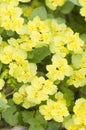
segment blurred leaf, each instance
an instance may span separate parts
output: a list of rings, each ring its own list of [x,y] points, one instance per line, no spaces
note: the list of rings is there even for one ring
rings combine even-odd
[[[2,112],[3,111],[4,112],[8,107],[9,109],[9,104],[8,106],[6,102],[5,104],[5,101],[2,99],[0,99],[0,112]]]
[[[6,30],[6,34],[9,36],[12,36],[16,33],[10,30]]]
[[[68,1],[62,6],[61,11],[63,14],[67,14],[71,12],[74,7],[74,4],[72,2]]]
[[[79,0],[68,0],[70,1],[76,5],[80,5],[79,2]]]
[[[60,17],[59,18],[58,16],[57,21],[59,24],[64,23],[66,23],[66,20],[64,18]]]
[[[22,113],[23,121],[26,123],[30,124],[30,129],[28,130],[44,130],[44,126],[45,127],[47,122],[45,121],[42,115],[38,112],[35,113],[34,111],[29,112],[31,111],[27,112],[29,111],[23,111]]]
[[[12,100],[9,100],[8,103],[9,107],[10,106],[7,110],[2,113],[2,119],[3,117],[5,121],[12,126],[13,126],[17,125],[19,121],[18,122],[19,114],[19,113],[15,105]]]
[[[50,53],[50,52],[48,47],[40,47],[42,48],[37,48],[35,49],[31,52],[30,53],[28,56],[28,58],[30,62],[39,63],[46,57],[51,54]]]
[[[82,55],[78,54],[76,54],[72,55],[72,58],[71,58],[73,66],[77,68],[78,69],[80,67]]]
[[[63,92],[64,96],[64,97],[66,100],[67,106],[70,106],[72,101],[74,100],[74,92],[67,87],[63,86],[61,86],[61,91]]]
[[[29,129],[30,130],[44,130],[43,126],[42,126],[38,124],[36,125],[31,125]]]
[[[49,123],[48,121],[48,126],[47,130],[59,130],[59,124],[58,123],[54,121],[50,121]]]
[[[0,61],[0,73],[2,69],[2,63]]]
[[[4,28],[0,27],[0,36],[4,30]]]
[[[81,34],[80,37],[86,44],[86,34]]]
[[[30,16],[30,20],[32,20],[34,17],[38,16],[42,19],[40,20],[45,20],[47,17],[47,11],[45,7],[43,6],[39,6],[41,7],[36,7],[38,8],[34,9]]]

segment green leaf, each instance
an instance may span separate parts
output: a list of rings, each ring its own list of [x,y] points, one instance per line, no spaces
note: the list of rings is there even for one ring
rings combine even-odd
[[[84,33],[85,34],[81,34],[80,37],[86,44],[86,34]]]
[[[2,63],[0,61],[0,73],[2,69]]]
[[[9,36],[12,36],[16,33],[10,30],[6,30],[6,34]]]
[[[19,112],[18,112],[17,108],[11,99],[9,100],[8,101],[8,105],[10,106],[6,111],[2,113],[2,119],[3,117],[5,121],[12,126],[13,126],[17,125],[19,121],[18,120],[19,116]]]
[[[48,124],[48,126],[47,130],[59,130],[59,124],[58,123],[54,121],[50,121]]]
[[[71,12],[74,7],[74,4],[71,2],[68,1],[62,6],[61,11],[63,14],[67,14]]]
[[[33,120],[33,116],[34,112],[33,111],[31,112],[27,111],[23,111],[22,113],[23,121],[26,123],[31,124],[32,120]]]
[[[38,124],[36,125],[31,125],[29,129],[30,130],[44,130],[43,126]]]
[[[31,20],[35,17],[38,16],[42,19],[40,20],[45,20],[47,17],[47,11],[45,7],[44,6],[40,6],[40,7],[35,8],[31,14],[30,16],[30,20]]]
[[[78,5],[79,7],[80,3],[79,5],[79,0],[68,0],[70,1],[76,5]]]
[[[65,19],[61,17],[57,17],[57,21],[59,24],[66,23],[66,20]]]
[[[5,109],[9,108],[9,105],[6,104],[3,99],[0,99],[0,112],[4,111],[3,112],[5,111],[3,110],[7,110]]]
[[[61,91],[63,92],[64,96],[64,97],[66,100],[67,106],[70,106],[72,101],[74,100],[74,94],[72,90],[67,87],[63,86],[61,86]]]
[[[33,51],[29,53],[28,58],[30,62],[39,63],[46,57],[49,55],[50,55],[50,51],[48,47],[40,47],[42,48],[37,48],[33,50]]]
[[[73,57],[71,58],[73,66],[78,69],[80,68],[81,61],[82,57],[83,56],[79,54],[75,54],[71,56]]]
[[[0,27],[0,35],[3,33],[4,29],[5,28]]]
[[[41,116],[39,112],[30,111],[32,112],[28,111],[30,112],[26,111],[23,111],[22,113],[23,121],[26,123],[30,124],[30,129],[28,130],[44,130],[44,126],[45,127],[47,123],[44,119],[42,115]]]

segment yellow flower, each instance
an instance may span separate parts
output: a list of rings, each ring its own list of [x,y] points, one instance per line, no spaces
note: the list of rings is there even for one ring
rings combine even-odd
[[[18,82],[22,82],[26,83],[32,80],[33,78],[36,74],[36,69],[37,69],[35,64],[34,63],[30,63],[26,60],[24,60],[24,61],[20,63],[16,62],[14,62],[10,63],[9,68],[9,74],[15,78],[16,78]]]
[[[81,58],[80,67],[82,68],[86,68],[86,51],[84,51]]]
[[[75,120],[76,124],[81,124],[86,125],[86,99],[82,98],[80,98],[76,100],[75,105],[73,109],[75,116]]]
[[[75,53],[82,53],[83,49],[82,51],[82,48],[84,44],[84,42],[79,38],[79,34],[78,33],[74,33],[76,34],[70,36],[70,37],[67,38],[68,42],[67,46],[68,50],[73,51]]]
[[[13,97],[13,101],[17,104],[21,104],[23,101],[23,95],[21,93],[15,92],[17,93],[14,93]]]
[[[69,86],[70,85],[74,85],[76,88],[84,86],[86,83],[86,69],[82,68],[83,69],[75,70],[72,76],[71,75],[68,81]]]
[[[56,6],[62,6],[65,2],[65,0],[46,0],[46,4],[50,9],[54,10],[58,7]]]
[[[80,10],[80,14],[85,17],[85,21],[86,19],[86,6],[82,7]]]
[[[66,58],[64,58],[60,56],[59,57],[57,53],[56,55],[54,55],[52,59],[53,63],[51,65],[47,65],[47,67],[46,67],[48,71],[47,76],[47,77],[53,81],[59,80],[63,80],[65,76],[69,76],[72,75],[73,71],[72,67],[67,64],[67,62]]]
[[[86,0],[79,0],[80,5],[82,6],[86,6]]]
[[[33,44],[29,36],[25,35],[21,35],[23,36],[20,36],[19,40],[18,38],[17,41],[19,44],[21,49],[25,51],[31,51],[32,49]]]
[[[68,116],[69,114],[68,110],[67,109],[65,100],[63,98],[59,99],[58,97],[57,101],[54,101],[50,99],[47,100],[47,104],[45,105],[41,105],[39,108],[40,113],[44,116],[45,120],[49,120],[53,119],[58,122],[63,122],[64,117]]]
[[[5,64],[7,64],[11,62],[12,61],[12,57],[14,50],[11,46],[7,46],[5,47],[4,47],[0,53],[0,61]]]
[[[80,14],[85,17],[85,21],[86,19],[86,0],[79,0],[79,2],[82,7],[80,10]]]
[[[41,47],[41,46],[49,44],[51,41],[51,34],[50,30],[46,21],[39,20],[41,19],[37,16],[38,17],[36,17],[31,21],[28,22],[28,28],[30,37],[33,43],[33,47]]]
[[[32,0],[19,0],[17,1],[24,2],[30,2]]]
[[[0,90],[4,87],[5,83],[6,82],[2,79],[0,79]]]
[[[41,103],[42,101],[46,101],[49,97],[49,95],[54,95],[57,91],[57,86],[53,84],[50,80],[46,80],[42,77],[33,77],[35,78],[31,81],[31,85],[23,85],[19,90],[17,93],[17,95],[19,94],[19,96],[20,96],[24,96],[22,97],[23,99],[22,103],[21,105],[25,108],[29,108],[33,106],[37,106],[36,105]],[[13,99],[14,99],[15,103],[17,103],[17,98],[18,96],[15,96],[16,94],[15,92]],[[21,100],[18,101],[20,105],[20,103],[19,101]]]
[[[35,78],[32,82],[32,86],[29,86],[25,88],[26,91],[28,95],[28,101],[32,103],[33,104],[39,104],[42,102],[40,101],[44,101],[47,100],[49,96],[47,95],[52,95],[56,93],[57,91],[57,86],[54,85],[51,81],[47,80],[46,80],[42,77],[39,78],[35,77]]]
[[[1,26],[2,27],[3,27],[7,30],[17,31],[17,29],[21,27],[23,25],[24,21],[23,17],[22,19],[21,16],[22,12],[21,8],[16,6],[13,4],[5,3],[1,3],[0,6],[0,14],[1,24],[0,22]],[[3,16],[4,14],[4,18]]]
[[[77,124],[75,123],[75,119],[74,114],[73,116],[68,118],[65,122],[63,122],[64,125],[67,130],[86,130],[86,126],[81,124]]]

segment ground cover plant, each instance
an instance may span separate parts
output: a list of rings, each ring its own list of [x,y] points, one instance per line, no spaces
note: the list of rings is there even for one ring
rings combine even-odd
[[[0,0],[0,129],[6,127],[10,128],[14,126],[21,125],[26,127],[30,130],[86,130],[86,0]]]

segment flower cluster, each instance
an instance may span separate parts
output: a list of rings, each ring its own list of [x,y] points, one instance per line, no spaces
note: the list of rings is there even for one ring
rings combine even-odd
[[[82,98],[78,99],[75,103],[75,105],[73,109],[75,116],[75,120],[76,124],[81,124],[86,125],[86,99]]]
[[[69,117],[68,120],[67,119],[64,123],[65,128],[68,130],[86,130],[86,125],[81,124],[77,124],[75,121],[75,117],[73,116],[71,117]]]
[[[3,3],[1,3],[0,6],[0,16],[1,22],[0,23],[1,27],[3,27],[7,30],[17,31],[18,29],[19,28],[23,25],[24,21],[24,20],[25,19],[21,18],[22,12],[21,8],[18,7],[13,4]],[[4,18],[3,16],[4,14]]]
[[[36,65],[34,63],[30,63],[26,60],[23,60],[25,61],[21,63],[15,62],[10,63],[9,68],[9,74],[15,78],[16,78],[18,82],[22,82],[26,83],[32,80],[36,74]]]
[[[48,69],[47,77],[53,81],[59,80],[63,80],[65,76],[66,76],[70,77],[68,76],[72,75],[73,71],[72,67],[68,65],[67,60],[63,57],[62,57],[57,54],[55,54],[52,58],[52,64],[51,65],[47,65],[47,71]]]
[[[85,21],[86,19],[86,1],[84,0],[79,0],[79,2],[82,7],[80,10],[80,14],[85,17]]]
[[[58,6],[62,6],[65,2],[65,0],[45,0],[46,2],[46,4],[50,9],[55,10]]]
[[[33,43],[33,47],[39,47],[49,44],[51,41],[51,32],[49,27],[48,26],[46,21],[43,21],[39,19],[41,18],[37,17],[32,20],[34,21],[29,21],[28,24],[28,28],[30,37]]]
[[[8,64],[9,66],[9,74],[15,78],[16,78],[18,82],[23,82],[25,83],[30,81],[36,74],[36,72],[37,68],[35,63],[29,63],[29,61],[25,59],[27,59],[27,53],[28,49],[30,51],[32,47],[29,45],[31,44],[29,40],[27,39],[30,39],[26,36],[22,36],[22,37],[16,40],[17,39],[13,39],[13,38],[8,40],[9,43],[1,43],[0,61],[4,64]],[[24,44],[22,44],[23,42],[23,40],[24,40]],[[24,37],[25,39],[25,41],[24,39]]]
[[[77,5],[77,1],[73,1],[76,5],[73,5],[73,2],[65,0],[48,0],[42,1],[36,0],[30,1],[32,0],[0,0],[0,104],[3,102],[2,106],[0,106],[0,113],[1,111],[1,107],[4,108],[7,102],[6,98],[9,100],[11,98],[11,100],[15,106],[19,105],[18,110],[22,107],[27,111],[31,110],[31,112],[34,111],[34,108],[38,109],[40,113],[44,118],[46,120],[53,120],[60,123],[64,127],[68,130],[86,130],[86,98],[85,100],[86,93],[83,91],[86,90],[86,46],[82,36],[79,32],[73,30],[68,26],[60,21],[56,18],[58,13],[63,17],[67,17],[67,21],[70,19],[69,14],[65,15],[66,12],[69,11],[69,7],[62,15],[62,7],[58,6],[63,6],[64,11],[66,7],[66,2],[70,7],[72,4],[72,8]],[[86,17],[86,0],[79,0],[79,2],[82,7],[80,10],[81,15]],[[43,14],[42,14],[40,10],[43,10]],[[71,16],[72,14],[75,12],[71,12]],[[10,100],[9,102],[8,100],[8,104],[10,104]],[[42,18],[41,15],[44,15]]]
[[[75,105],[73,108],[73,112],[75,113],[71,116],[70,115],[66,121],[64,121],[64,126],[65,126],[67,130],[73,130],[71,129],[76,130],[85,130],[86,128],[86,99],[82,98],[78,98],[80,99],[76,100]]]
[[[49,95],[54,95],[57,91],[57,86],[54,85],[53,82],[49,81],[51,80],[46,80],[42,77],[34,77],[36,78],[32,80],[31,85],[29,85],[27,84],[22,86],[19,90],[19,92],[14,93],[14,95],[13,99],[16,104],[22,104],[23,107],[26,108],[26,109],[41,103],[43,101],[45,101],[49,99]]]
[[[0,90],[4,87],[5,83],[3,79],[0,79]]]
[[[56,101],[54,101],[50,99],[46,102],[48,103],[44,105],[41,105],[39,109],[40,113],[44,116],[45,120],[49,120],[53,119],[58,122],[63,122],[63,117],[65,117],[69,115],[68,109],[67,108],[65,98],[64,100],[63,95],[61,92],[57,92],[59,93],[56,93],[55,97],[56,95]]]

